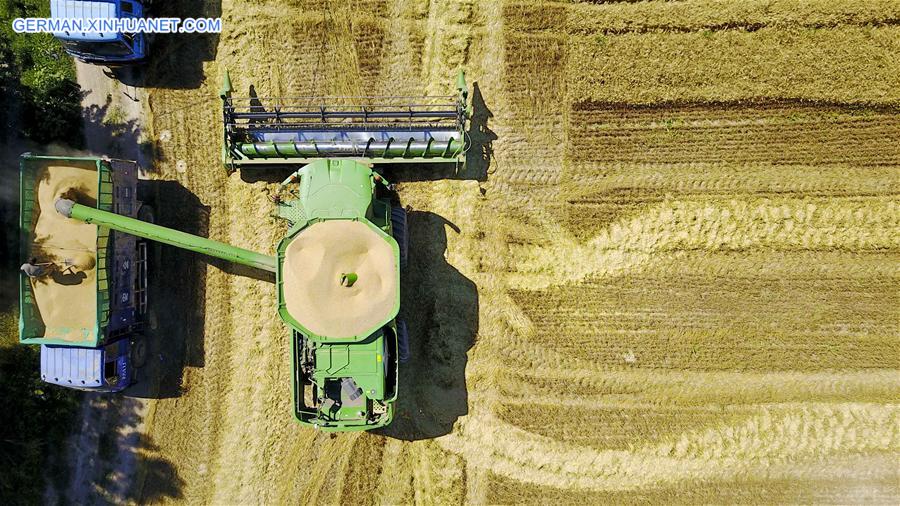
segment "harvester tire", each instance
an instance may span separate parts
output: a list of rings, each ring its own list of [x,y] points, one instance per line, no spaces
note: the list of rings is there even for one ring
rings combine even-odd
[[[405,209],[399,206],[391,208],[392,234],[398,245],[400,252],[400,266],[401,270],[405,269],[407,263],[408,251],[408,241],[407,214]]]
[[[398,350],[398,359],[399,363],[405,363],[409,361],[410,356],[408,332],[407,326],[405,320],[397,319],[397,326]]]

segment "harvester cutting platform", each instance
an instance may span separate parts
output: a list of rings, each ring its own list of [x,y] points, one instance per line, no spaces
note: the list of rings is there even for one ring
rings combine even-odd
[[[281,98],[233,97],[231,81],[226,71],[222,89],[224,132],[223,161],[230,169],[258,165],[307,163],[322,158],[347,158],[364,160],[369,163],[387,163],[460,162],[465,150],[465,126],[468,115],[466,102],[467,92],[464,73],[460,70],[456,85],[459,94],[448,96],[317,97]]]
[[[401,162],[459,162],[465,150],[463,139],[466,116],[466,84],[461,72],[457,84],[459,92],[451,108],[429,110],[426,116],[409,104],[394,110],[375,100],[375,105],[330,107],[322,105],[316,119],[280,104],[268,112],[260,112],[261,105],[250,105],[250,110],[240,112],[231,96],[230,80],[226,74],[222,95],[225,120],[225,163],[230,167],[264,163],[299,167],[284,180],[274,200],[275,215],[291,224],[288,232],[276,247],[273,257],[159,226],[116,211],[116,194],[113,190],[113,208],[57,194],[54,207],[64,216],[125,237],[135,236],[187,249],[275,273],[278,315],[290,330],[294,414],[300,422],[325,430],[366,430],[390,423],[397,394],[399,363],[408,357],[406,326],[398,317],[400,306],[400,278],[407,254],[406,210],[391,203],[389,183],[371,167],[374,163]]]

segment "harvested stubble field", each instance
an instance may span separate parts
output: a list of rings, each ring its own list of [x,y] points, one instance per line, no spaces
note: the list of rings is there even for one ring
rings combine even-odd
[[[171,461],[181,491],[166,493],[161,477],[137,483],[136,498],[203,503],[385,503],[808,502],[899,502],[900,282],[900,9],[895,1],[821,0],[592,2],[380,0],[345,2],[222,1],[223,28],[199,89],[150,89],[150,133],[158,140],[154,178],[177,180],[208,207],[208,236],[269,253],[284,229],[269,217],[271,183],[226,175],[219,164],[220,116],[216,90],[226,67],[242,95],[253,85],[259,95],[450,93],[450,78],[460,65],[476,85],[476,132],[489,160],[486,177],[435,180],[405,169],[398,194],[411,207],[411,269],[403,284],[403,311],[410,324],[413,359],[404,369],[398,419],[385,433],[318,434],[291,421],[288,338],[276,317],[274,285],[200,264],[205,280],[193,334],[178,336],[200,345],[202,358],[184,370],[179,397],[152,401],[147,458]],[[162,58],[149,70],[176,80],[179,69]]]

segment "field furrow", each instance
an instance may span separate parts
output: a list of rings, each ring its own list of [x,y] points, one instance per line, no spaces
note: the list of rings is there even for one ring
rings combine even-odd
[[[729,30],[755,31],[765,27],[818,29],[845,26],[869,26],[896,25],[900,20],[900,6],[888,0],[858,2],[851,0],[751,0],[739,2],[730,2],[719,0],[695,0],[690,1],[578,2],[543,2],[515,1],[506,3],[504,15],[510,19],[509,26],[516,31],[529,33],[538,32],[558,33],[563,28],[567,34],[612,34],[658,32],[672,33]]]

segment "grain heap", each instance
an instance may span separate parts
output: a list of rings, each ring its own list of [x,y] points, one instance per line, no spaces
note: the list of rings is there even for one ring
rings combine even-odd
[[[97,172],[91,168],[70,166],[48,166],[38,171],[37,204],[34,225],[34,240],[30,248],[30,256],[36,257],[39,263],[51,263],[50,274],[32,281],[36,303],[41,317],[46,327],[46,336],[69,341],[80,341],[88,338],[96,324],[96,258],[97,226],[65,218],[54,210],[54,203],[57,198],[64,197],[74,199],[80,203],[94,205],[97,198]]]
[[[356,336],[389,317],[396,305],[398,290],[395,256],[390,244],[385,239],[360,221],[337,220],[313,224],[291,242],[286,251],[284,267],[284,297],[290,314],[313,333],[333,338],[343,338]],[[356,281],[342,283],[342,276],[356,275]]]

